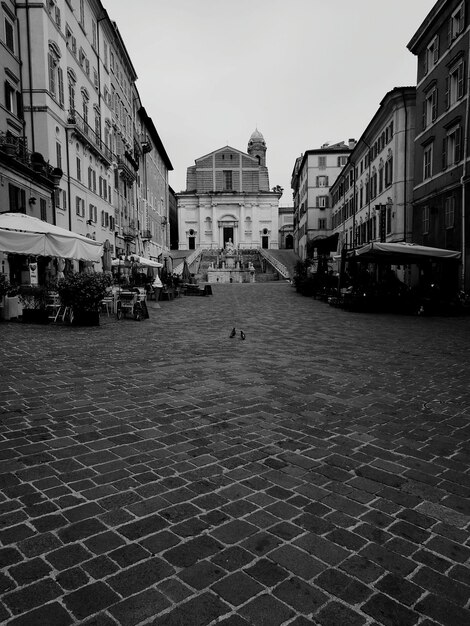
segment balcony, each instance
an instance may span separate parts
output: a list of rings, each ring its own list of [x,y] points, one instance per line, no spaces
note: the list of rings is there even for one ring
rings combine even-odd
[[[27,142],[26,138],[14,136],[9,133],[0,132],[0,154],[6,162],[10,161],[18,171],[20,171],[25,175],[39,180],[44,184],[54,187],[58,185],[63,174],[62,170],[53,167],[43,159],[43,155],[37,152],[32,152],[27,149]]]
[[[143,230],[141,234],[141,239],[144,240],[151,240],[152,238],[152,234],[150,230]]]
[[[121,177],[127,181],[131,184],[136,180],[137,176],[136,172],[134,168],[134,161],[131,162],[127,155],[128,155],[127,151],[124,155],[118,155],[117,159],[118,167]]]
[[[122,235],[125,241],[133,241],[136,239],[137,235],[137,229],[132,221],[127,224],[124,225],[122,231]]]
[[[68,119],[68,125],[79,139],[90,148],[89,149],[109,166],[113,160],[113,155],[111,151],[101,139],[82,117],[74,110],[69,112]]]

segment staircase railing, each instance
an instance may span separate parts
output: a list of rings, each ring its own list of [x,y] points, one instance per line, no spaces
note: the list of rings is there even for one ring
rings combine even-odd
[[[277,259],[273,256],[266,250],[262,248],[259,248],[259,253],[267,262],[271,264],[276,271],[284,278],[289,279],[290,277],[290,273],[287,267]]]
[[[181,276],[183,270],[184,264],[185,259],[189,268],[202,254],[202,249],[199,248],[195,250],[185,258],[179,260],[177,264],[173,268],[173,272],[180,276]]]

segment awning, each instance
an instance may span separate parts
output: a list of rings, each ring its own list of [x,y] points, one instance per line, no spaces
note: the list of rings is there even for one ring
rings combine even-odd
[[[357,249],[348,251],[347,258],[355,257],[362,261],[378,262],[380,261],[392,264],[406,264],[415,263],[427,259],[431,259],[444,261],[449,260],[458,260],[461,256],[460,252],[446,249],[429,247],[410,243],[388,243],[372,242]]]
[[[137,264],[142,267],[146,267],[159,268],[163,267],[162,263],[136,255],[131,255],[122,259],[113,259],[111,263],[113,267],[129,267],[131,263]]]
[[[60,258],[99,262],[103,253],[103,244],[73,232],[25,214],[21,213],[1,213],[0,218],[0,252],[37,256],[47,256]]]
[[[319,253],[326,253],[337,250],[339,234],[336,233],[327,237],[323,237],[310,240],[306,243],[308,248],[317,248]]]

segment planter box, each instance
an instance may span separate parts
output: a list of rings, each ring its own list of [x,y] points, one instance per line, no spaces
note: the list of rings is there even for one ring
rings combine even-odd
[[[49,324],[49,318],[47,310],[43,309],[23,309],[22,315],[22,319],[23,323]]]
[[[100,326],[100,318],[99,311],[74,311],[72,325],[75,326]]]
[[[20,314],[21,316],[22,306],[19,301],[18,296],[14,296],[10,297],[5,295],[3,303],[3,309],[2,318],[5,320],[9,320],[13,318],[17,318]]]

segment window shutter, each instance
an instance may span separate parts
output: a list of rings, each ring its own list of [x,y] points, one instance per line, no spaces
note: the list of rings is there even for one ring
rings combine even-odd
[[[319,176],[316,176],[316,187],[319,187]]]
[[[458,72],[458,98],[462,98],[464,94],[464,62],[463,62],[459,65]]]
[[[64,104],[64,91],[63,70],[59,66],[58,71],[58,79],[59,103],[62,107]]]
[[[22,95],[20,91],[18,91],[17,93],[16,91],[16,96],[17,116],[18,118],[23,119],[23,106]]]
[[[427,102],[425,99],[422,104],[422,130],[425,130],[427,125],[426,120]]]
[[[104,211],[101,211],[101,226],[104,227],[105,223]]]
[[[328,176],[325,176],[325,186],[329,187],[327,186],[329,186],[328,180]]]
[[[436,64],[439,58],[439,35],[436,35],[435,42],[435,44],[433,52],[433,60],[434,64]]]
[[[432,94],[431,112],[432,120],[434,122],[437,116],[437,89],[435,89]]]
[[[49,76],[49,89],[52,94],[55,95],[55,82],[54,69],[55,71],[54,64],[54,59],[52,55],[53,54],[48,53]]]
[[[446,169],[447,167],[447,138],[446,136],[443,140],[442,159],[442,169]]]
[[[452,17],[451,17],[448,22],[448,47],[450,47],[452,43],[452,26],[453,22]]]
[[[455,162],[459,162],[461,159],[461,129],[459,126],[455,132]]]
[[[446,78],[445,95],[445,108],[448,109],[450,105],[450,76],[447,76]]]
[[[319,196],[317,196],[316,199],[316,207],[318,208],[320,205],[319,200]]]
[[[325,204],[325,208],[328,208],[329,206],[329,196],[325,196],[324,198]]]
[[[426,48],[424,52],[424,74],[427,74],[428,72],[428,64],[429,48]]]

